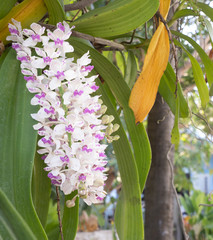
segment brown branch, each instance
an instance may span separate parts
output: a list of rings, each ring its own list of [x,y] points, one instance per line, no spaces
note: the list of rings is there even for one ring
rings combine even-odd
[[[213,204],[199,204],[199,206],[212,207],[213,205]]]
[[[93,3],[97,1],[98,0],[83,0],[76,2],[72,4],[65,5],[64,8],[65,12],[71,11],[74,10],[83,9],[87,6],[88,6]]]
[[[111,48],[111,49],[121,51],[125,49],[125,47],[121,44],[108,40],[96,37],[94,37],[90,35],[74,31],[72,31],[72,36],[88,40],[94,45],[102,45],[103,47],[108,46],[112,47]],[[48,24],[38,23],[42,26],[46,27],[46,28],[51,30],[52,31],[56,29],[56,26]]]
[[[61,237],[61,240],[64,240],[63,233],[62,224],[60,212],[60,198],[59,187],[56,186],[56,190],[57,200],[57,211],[59,224],[59,228]]]
[[[121,51],[125,49],[125,47],[121,44],[108,40],[96,37],[94,37],[90,35],[74,31],[73,30],[72,36],[82,38],[90,41],[93,45],[97,44],[105,46],[109,46],[115,50],[119,50]]]
[[[136,30],[135,28],[134,30],[131,37],[130,41],[124,41],[120,43],[124,44],[122,43],[131,44],[134,38],[134,37]]]
[[[176,49],[173,39],[171,32],[166,21],[160,13],[158,10],[156,14],[157,18],[159,18],[164,25],[168,33],[170,41],[171,41],[173,55],[175,63],[176,78],[176,82],[175,95],[177,98],[177,89],[179,88],[177,88],[179,80],[178,79],[178,63]]]

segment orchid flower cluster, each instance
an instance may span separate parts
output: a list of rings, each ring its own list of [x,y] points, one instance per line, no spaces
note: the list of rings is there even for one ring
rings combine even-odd
[[[101,142],[105,137],[110,142],[119,139],[119,135],[111,136],[111,134],[119,128],[118,124],[112,124],[114,116],[103,115],[107,110],[106,106],[102,104],[101,97],[93,94],[99,88],[95,83],[96,76],[88,75],[93,68],[88,52],[74,62],[74,58],[67,58],[65,54],[74,52],[73,47],[67,41],[73,31],[66,22],[58,23],[56,28],[53,32],[35,23],[31,24],[31,29],[22,29],[21,24],[13,19],[13,24],[9,24],[9,30],[11,34],[7,39],[13,41],[12,46],[17,51],[17,58],[21,63],[21,67],[28,90],[35,95],[31,100],[31,104],[40,106],[38,112],[31,115],[38,123],[33,126],[40,136],[38,153],[42,154],[42,158],[46,164],[45,170],[48,171],[48,176],[51,180],[52,184],[59,186],[66,196],[77,189],[78,194],[66,205],[72,207],[77,196],[81,197],[88,205],[101,202],[107,193],[104,190],[104,182],[107,178],[105,173],[107,164],[105,152],[107,145]]]

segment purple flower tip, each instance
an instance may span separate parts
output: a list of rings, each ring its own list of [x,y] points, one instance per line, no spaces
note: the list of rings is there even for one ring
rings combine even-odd
[[[99,86],[94,85],[90,87],[92,88],[90,89],[93,89],[95,91],[99,89]]]
[[[82,147],[82,151],[86,151],[88,153],[94,151],[91,149],[89,149],[87,145],[86,145]]]
[[[84,91],[80,90],[81,91],[75,90],[73,94],[75,96],[79,95],[79,96],[83,94]]]
[[[98,171],[104,171],[106,169],[103,167],[97,167],[93,170]]]
[[[51,145],[53,142],[52,138],[50,137],[49,137],[48,141],[45,137],[41,139],[44,144],[46,144],[47,143]]]
[[[30,58],[29,56],[23,56],[21,57],[17,57],[18,60],[22,62],[29,62]]]
[[[9,28],[10,33],[12,34],[19,35],[19,31],[17,29]]]
[[[35,95],[35,97],[39,99],[44,98],[45,98],[46,94],[43,92],[42,91],[40,95],[38,94]]]
[[[62,77],[64,77],[64,72],[62,71],[63,72],[57,71],[57,75],[56,73],[55,76],[58,80],[59,79]]]
[[[69,162],[69,158],[66,154],[64,157],[60,157],[60,159],[64,162],[68,163]]]
[[[93,70],[94,66],[90,65],[86,66],[82,66],[81,71],[82,72],[84,72],[89,71],[89,72]]]
[[[27,76],[29,77],[25,76],[24,75],[24,79],[28,82],[29,81],[35,82],[36,80],[36,76]]]
[[[41,41],[40,36],[41,35],[36,34],[35,35],[31,35],[31,36],[34,42],[36,39],[37,41]]]
[[[74,129],[71,124],[67,126],[65,126],[65,131],[70,133],[74,131]]]
[[[79,177],[79,180],[82,181],[86,181],[86,176],[83,174],[82,173]]]
[[[58,29],[59,29],[64,32],[65,32],[65,28],[61,22],[60,21],[57,25]]]
[[[85,108],[83,112],[84,114],[88,113],[91,114],[95,112],[95,110],[93,109],[89,110],[88,108]]]
[[[52,57],[51,59],[48,55],[47,57],[43,57],[44,62],[46,63],[50,63],[52,59]]]
[[[107,156],[103,153],[99,153],[99,157],[105,157]]]
[[[104,135],[96,134],[95,137],[96,138],[100,139],[98,140],[103,140],[104,139]]]
[[[62,40],[58,38],[56,39],[58,40],[54,40],[55,45],[58,46],[58,45],[61,46],[63,45],[63,40]]]
[[[45,160],[47,156],[47,155],[44,155],[40,157],[42,158],[40,159]]]
[[[55,114],[55,111],[53,107],[51,106],[49,109],[49,110],[45,108],[44,107],[44,111],[48,114],[51,114],[49,113],[54,114]]]
[[[96,197],[97,200],[102,201],[103,201],[104,198],[97,196],[99,197]]]

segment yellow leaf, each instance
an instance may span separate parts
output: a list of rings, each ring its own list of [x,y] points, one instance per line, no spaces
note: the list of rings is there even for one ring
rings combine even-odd
[[[163,18],[166,19],[169,11],[170,4],[170,0],[160,0],[160,5],[159,10]]]
[[[142,71],[133,88],[130,95],[129,104],[134,113],[136,122],[142,122],[150,111],[155,101],[156,96],[161,78],[167,66],[168,62],[169,54],[170,50],[169,39],[168,33],[163,23],[161,21],[156,31],[152,38],[145,58],[143,67]],[[169,10],[170,0],[160,0],[160,12],[163,17],[166,18]]]
[[[6,37],[10,34],[8,29],[8,25],[9,21],[11,24],[11,18],[13,18],[18,21],[22,23],[22,27],[24,28],[29,27],[32,22],[36,22],[40,20],[46,13],[47,12],[47,8],[45,5],[43,0],[26,0],[24,1],[13,8],[12,9],[4,18],[0,20],[0,40],[4,42],[5,45],[6,41]]]

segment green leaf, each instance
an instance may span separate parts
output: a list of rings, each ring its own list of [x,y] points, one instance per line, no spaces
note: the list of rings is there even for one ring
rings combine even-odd
[[[177,148],[179,144],[180,139],[179,126],[179,97],[177,97],[176,100],[176,106],[175,117],[174,126],[172,130],[171,137],[171,142],[173,145],[174,143],[176,148]]]
[[[62,22],[65,18],[65,14],[63,6],[62,6],[60,1],[58,0],[53,0],[55,1],[49,0],[44,0],[45,3],[48,9],[49,19],[49,24],[51,24],[55,25],[59,22]]]
[[[48,213],[50,195],[51,191],[51,182],[49,178],[47,176],[47,172],[43,168],[47,166],[41,158],[41,154],[40,156],[36,151],[34,162],[33,174],[32,183],[32,190],[33,202],[37,213],[41,223],[43,227],[45,227]]]
[[[128,131],[130,135],[131,141],[133,146],[135,159],[139,176],[139,181],[141,192],[142,193],[144,188],[149,171],[151,164],[151,149],[148,137],[145,129],[143,124],[141,123],[137,125],[135,123],[135,118],[132,110],[131,109],[127,107],[123,109],[124,113],[125,121],[127,125]]]
[[[8,52],[9,52],[10,48],[6,48],[6,49],[0,57],[0,70],[2,65],[2,64],[7,56]]]
[[[205,24],[207,28],[209,36],[210,36],[210,40],[213,48],[213,31],[212,24],[206,19],[204,19]]]
[[[204,65],[207,77],[207,79],[210,86],[213,82],[213,63],[205,52],[194,40],[189,37],[185,35],[175,31],[171,31],[174,35],[178,36],[184,39],[190,43],[198,53]]]
[[[212,8],[208,5],[204,3],[200,2],[196,2],[196,6],[200,8],[211,20],[212,22],[213,20],[213,8]]]
[[[0,86],[1,84],[0,92],[1,96],[0,103],[0,129],[1,133],[0,138],[0,180],[2,189],[17,210],[22,216],[29,226],[37,239],[47,239],[44,231],[39,220],[32,203],[31,190],[31,183],[34,158],[36,147],[37,133],[32,127],[35,122],[30,115],[32,113],[37,112],[37,107],[31,105],[30,102],[32,95],[26,90],[25,81],[20,70],[19,63],[16,59],[16,52],[11,48],[1,67],[0,74]]]
[[[5,239],[12,239],[10,240],[17,239],[21,239],[26,240],[30,239],[31,240],[36,239],[32,232],[27,224],[21,216],[16,210],[12,204],[2,190],[0,188],[0,238]]]
[[[122,182],[122,197],[117,204],[115,222],[117,231],[120,239],[136,240],[140,240],[144,238],[143,221],[141,207],[141,202],[140,197],[141,193],[139,185],[138,173],[136,165],[132,151],[128,140],[119,118],[105,91],[103,87],[99,84],[102,97],[104,103],[107,107],[107,114],[115,116],[114,122],[118,123],[120,126],[119,130],[115,133],[121,137],[118,141],[113,142],[113,148],[115,152],[118,165],[121,176]],[[122,208],[122,211],[118,210]]]
[[[168,64],[163,76],[162,76],[160,84],[158,89],[161,95],[167,103],[173,113],[174,114],[175,114],[176,104],[176,98],[175,94],[176,84],[176,76],[174,71],[170,63],[168,63]],[[180,104],[180,117],[184,118],[188,117],[189,112],[188,109],[188,105],[183,95],[183,92],[180,83],[178,83],[177,86],[177,94],[179,98]]]
[[[163,74],[162,78],[161,78],[158,90],[160,94],[169,106],[173,114],[175,114],[175,99],[174,92],[172,92],[168,84],[169,82],[169,81],[166,76],[167,75]]]
[[[197,13],[190,9],[182,9],[177,11],[176,11],[172,18],[168,23],[168,26],[172,26],[175,22],[176,20],[183,17],[192,16],[197,16]]]
[[[128,56],[127,60],[126,69],[125,80],[128,85],[131,90],[136,80],[137,74],[137,64],[136,59],[134,54],[130,49],[128,52]]]
[[[75,202],[75,206],[70,208],[69,209],[66,205],[66,201],[68,200],[72,200],[72,199],[77,193],[77,191],[75,191],[70,194],[71,195],[66,195],[65,198],[64,211],[62,224],[63,226],[63,231],[64,239],[67,240],[74,240],[76,235],[78,226],[79,208],[79,198],[77,197]]]
[[[142,25],[152,17],[156,12],[159,6],[159,0],[116,0],[111,2],[103,7],[98,8],[87,13],[78,18],[78,19],[72,24],[76,26],[75,30],[81,32],[89,34],[95,36],[105,38],[122,34],[130,31]]]
[[[209,95],[212,96],[213,96],[213,83],[210,88]]]
[[[52,197],[49,202],[49,209],[48,214],[47,221],[45,229],[46,233],[47,233],[48,239],[53,240],[58,240],[59,236],[59,227],[57,211],[57,204],[53,202]]]
[[[9,12],[13,7],[17,1],[15,0],[1,0],[0,16],[0,20],[1,19],[9,13]]]
[[[198,91],[200,96],[201,102],[202,107],[205,108],[207,103],[209,102],[209,93],[208,88],[205,81],[202,70],[199,64],[195,58],[187,51],[181,43],[174,39],[174,43],[178,46],[182,48],[187,54],[190,59],[192,66],[193,73],[195,82],[198,89]]]

